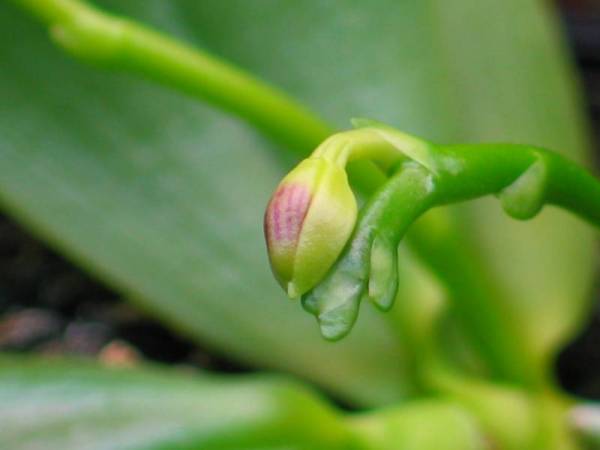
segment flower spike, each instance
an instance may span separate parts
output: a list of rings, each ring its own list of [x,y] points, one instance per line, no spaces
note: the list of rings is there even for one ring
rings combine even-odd
[[[497,195],[505,211],[514,218],[525,220],[538,214],[545,204],[553,204],[567,209],[600,227],[600,182],[579,166],[550,151],[525,145],[497,144],[436,145],[369,120],[358,119],[353,122],[358,128],[331,136],[314,151],[312,156],[298,165],[280,184],[270,202],[265,215],[265,232],[271,265],[277,279],[291,297],[302,297],[303,308],[317,317],[324,338],[338,340],[348,333],[356,320],[361,300],[366,299],[384,312],[392,307],[398,286],[397,248],[406,231],[418,217],[432,207],[468,200],[487,195]],[[357,220],[356,201],[348,183],[345,171],[346,164],[357,159],[372,159],[391,177],[365,204]]]
[[[303,161],[286,176],[277,188],[268,205],[264,219],[264,227],[271,267],[278,281],[291,298],[297,298],[316,285],[335,261],[341,252],[353,229],[357,214],[356,200],[349,186],[347,176],[343,168],[325,158],[313,157]]]

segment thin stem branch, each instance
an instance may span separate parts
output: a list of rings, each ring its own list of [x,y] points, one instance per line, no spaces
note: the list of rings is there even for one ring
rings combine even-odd
[[[528,219],[537,214],[545,204],[552,204],[572,212],[596,227],[600,227],[600,181],[583,168],[556,153],[541,148],[515,144],[471,144],[471,145],[438,146],[441,171],[438,175],[439,199],[440,204],[466,200],[492,194],[498,195],[506,212],[518,219]]]
[[[328,125],[284,93],[255,78],[248,73],[204,51],[191,47],[132,21],[105,13],[81,1],[75,0],[12,0],[49,26],[53,38],[62,47],[77,57],[105,67],[139,74],[199,98],[244,119],[281,144],[302,154],[314,148],[333,131]]]
[[[437,148],[435,187],[436,205],[458,202],[491,194],[498,195],[506,212],[517,219],[528,219],[537,214],[545,204],[554,204],[575,213],[595,226],[600,227],[600,181],[580,167],[559,155],[543,149],[520,145],[504,144],[478,144]],[[481,270],[476,267],[476,258],[469,256],[466,246],[450,227],[439,240],[431,239],[436,233],[428,233],[419,240],[419,247],[422,253],[428,254],[428,261],[434,261],[436,272],[444,275],[444,283],[454,291],[452,297],[460,319],[464,321],[494,369],[510,379],[528,384],[545,382],[543,370],[527,347],[525,338],[519,330],[513,314],[502,300],[493,295],[496,290],[490,287],[490,279],[480,277]],[[461,271],[453,270],[460,265]]]
[[[547,150],[522,145],[492,144],[445,146],[427,145],[408,163],[405,159],[399,170],[364,206],[350,242],[325,279],[303,298],[304,307],[318,318],[324,335],[335,340],[348,333],[356,318],[361,299],[365,298],[382,310],[389,310],[396,295],[397,279],[396,248],[410,226],[425,211],[434,207],[494,194],[498,195],[506,212],[517,219],[527,219],[536,215],[545,204],[554,204],[576,213],[593,224],[600,226],[600,181],[575,164]],[[417,235],[418,249],[448,287],[452,298],[452,305],[478,351],[494,374],[502,379],[523,385],[541,387],[547,384],[545,366],[533,354],[508,303],[481,270],[453,226],[449,224],[439,240],[432,239],[436,234]],[[329,138],[327,150],[333,152],[336,136],[342,147],[364,157],[378,157],[385,152],[385,143],[391,146],[387,152],[404,152],[403,139],[397,140],[395,130],[379,127],[348,131]],[[363,150],[352,147],[347,138],[355,138],[360,133],[355,145],[364,146]],[[379,128],[380,134],[372,133]]]
[[[57,44],[79,59],[113,70],[120,70],[140,75],[205,101],[214,106],[237,116],[254,126],[278,144],[300,156],[304,157],[335,130],[313,112],[283,92],[254,77],[249,73],[205,51],[190,46],[128,19],[106,13],[81,0],[10,0],[48,26],[52,37]],[[361,161],[347,168],[352,184],[363,193],[370,194],[386,180],[379,169],[369,162]]]

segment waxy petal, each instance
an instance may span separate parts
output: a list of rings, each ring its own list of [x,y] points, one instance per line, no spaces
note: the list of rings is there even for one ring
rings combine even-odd
[[[284,178],[276,190],[268,205],[264,220],[265,237],[272,269],[278,281],[291,297],[297,297],[312,288],[326,273],[342,250],[352,231],[356,219],[357,211],[355,198],[349,186],[346,174],[342,167],[322,158],[310,158],[303,161]]]
[[[264,231],[272,267],[277,278],[284,286],[292,277],[294,260],[304,220],[308,211],[312,196],[309,187],[300,183],[282,183],[278,188],[269,203],[264,219]]]

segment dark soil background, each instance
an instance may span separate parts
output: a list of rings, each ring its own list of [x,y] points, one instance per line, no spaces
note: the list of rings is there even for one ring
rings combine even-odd
[[[49,249],[8,217],[0,215],[0,351],[35,352],[50,355],[67,354],[97,358],[108,364],[134,364],[142,358],[169,364],[181,364],[231,372],[250,370],[223,359],[174,333],[128,304],[116,293],[111,291]],[[600,161],[600,3],[594,1],[559,1],[566,31],[581,74],[588,111],[593,123],[597,160]],[[597,306],[587,327],[578,338],[562,352],[557,365],[560,381],[569,392],[591,398],[600,399],[600,274],[597,291]]]

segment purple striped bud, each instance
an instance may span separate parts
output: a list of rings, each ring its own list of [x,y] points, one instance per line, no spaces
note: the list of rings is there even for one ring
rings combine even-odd
[[[268,204],[264,219],[264,231],[271,266],[276,278],[290,297],[298,297],[312,288],[321,280],[340,254],[353,229],[356,220],[357,210],[356,201],[348,183],[347,176],[343,168],[324,158],[313,157],[303,161],[288,174],[279,185]]]

